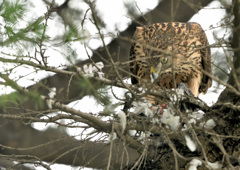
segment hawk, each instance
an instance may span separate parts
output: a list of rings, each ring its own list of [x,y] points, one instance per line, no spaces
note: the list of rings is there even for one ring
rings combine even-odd
[[[163,23],[158,23],[151,25],[137,27],[133,37],[133,41],[130,50],[130,61],[131,59],[130,67],[132,84],[143,84],[151,81],[156,85],[169,89],[176,88],[181,83],[186,83],[193,95],[196,97],[201,93],[205,94],[212,83],[212,78],[203,73],[203,70],[211,74],[211,54],[207,38],[201,26],[197,23],[192,22],[188,23],[172,22],[165,22]]]

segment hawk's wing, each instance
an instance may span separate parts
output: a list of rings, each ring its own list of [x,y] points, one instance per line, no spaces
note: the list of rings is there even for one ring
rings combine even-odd
[[[207,39],[206,35],[202,28],[199,24],[195,23],[195,25],[194,25],[199,32],[200,34],[200,40],[202,45],[202,49],[200,50],[202,58],[202,64],[203,70],[204,70],[209,73],[212,73],[211,60],[212,62],[211,56],[211,52],[209,47],[209,43]],[[201,93],[202,92],[205,94],[207,91],[212,85],[212,78],[208,76],[205,74],[203,74],[202,82],[200,86],[199,92]]]
[[[145,55],[142,44],[144,43],[144,39],[143,32],[144,31],[142,27],[137,27],[137,28],[133,36],[133,43],[131,44],[130,53],[130,57],[129,59],[131,60],[130,67],[130,72],[136,76],[131,76],[132,85],[133,84],[138,84],[142,77],[138,77],[143,74],[145,75],[149,74],[148,73],[147,67],[145,70],[144,67],[146,67],[146,63],[145,58],[144,60]]]

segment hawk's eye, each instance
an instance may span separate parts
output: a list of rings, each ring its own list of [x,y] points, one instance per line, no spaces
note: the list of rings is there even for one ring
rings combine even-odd
[[[160,61],[164,64],[166,64],[168,61],[168,57],[165,57]]]

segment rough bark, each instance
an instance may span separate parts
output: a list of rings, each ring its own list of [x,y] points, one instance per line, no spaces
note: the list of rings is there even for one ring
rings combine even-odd
[[[239,81],[240,73],[240,31],[240,9],[239,7],[240,3],[238,0],[234,0],[233,3],[233,10],[234,16],[232,32],[233,31],[232,43],[232,47],[234,52],[233,60],[232,64],[233,63],[230,75],[227,83],[231,85],[239,91],[240,89]],[[233,104],[235,104],[239,102],[240,96],[237,95],[228,88],[226,88],[221,94],[219,97],[218,102],[223,102],[221,103],[229,102]]]

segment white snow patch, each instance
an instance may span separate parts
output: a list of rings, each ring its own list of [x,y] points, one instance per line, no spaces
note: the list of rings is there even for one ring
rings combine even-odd
[[[98,62],[95,64],[100,71],[104,68],[104,66],[103,62]],[[98,71],[98,70],[97,69],[97,71]]]
[[[48,94],[48,95],[50,99],[47,100],[46,103],[49,109],[52,109],[52,105],[54,102],[54,100],[52,100],[56,94],[56,87],[52,87],[54,88],[51,88],[49,93]]]
[[[114,132],[110,134],[109,135],[109,141],[117,139],[117,136],[115,132]]]
[[[129,130],[128,132],[130,136],[135,136],[137,132],[136,130]]]
[[[103,62],[98,62],[94,65],[91,64],[87,65],[85,64],[83,67],[84,76],[87,77],[93,77],[95,72],[96,73],[97,73],[100,78],[103,79],[104,73],[101,71],[104,66]],[[81,71],[81,69],[76,70],[79,71]]]
[[[103,80],[104,78],[105,73],[101,72],[97,72],[99,78]]]
[[[194,152],[196,149],[196,145],[194,141],[187,135],[185,135],[186,144],[190,150],[190,151]]]
[[[188,114],[188,116],[197,120],[202,119],[204,114],[206,114],[201,110],[199,110]]]
[[[126,128],[126,116],[125,112],[121,111],[118,112],[118,116],[120,119],[120,123],[122,127],[122,135],[123,133]]]
[[[152,116],[153,118],[153,113],[151,109],[150,110],[151,104],[149,103],[137,102],[133,102],[133,104],[135,107],[133,112],[136,114],[140,114],[142,113],[146,116],[151,118]]]
[[[192,119],[188,120],[188,123],[192,124],[196,124],[196,119]]]
[[[189,164],[190,164],[189,169],[187,170],[197,170],[197,167],[202,165],[202,162],[200,160],[196,159],[192,159]]]
[[[47,105],[49,109],[52,109],[52,105],[54,102],[54,100],[50,99],[49,98],[46,102]]]
[[[207,129],[213,129],[216,125],[215,121],[213,119],[209,119],[205,124],[204,127]]]
[[[222,168],[222,164],[217,161],[218,162],[210,163],[212,162],[207,162],[207,165],[209,169],[221,169]]]
[[[94,75],[92,67],[92,65],[91,63],[88,67],[88,65],[84,65],[83,68],[84,74],[85,72],[84,76],[87,77],[93,77]]]
[[[151,135],[150,134],[149,132],[141,132],[140,136],[136,139],[139,141],[140,141],[144,140]]]
[[[171,108],[166,108],[168,109],[164,109],[163,112],[162,118],[160,119],[161,123],[165,124],[170,127],[171,130],[176,130],[180,125],[180,116],[174,116],[174,112],[173,114]]]
[[[49,98],[53,99],[56,94],[56,87],[54,87],[50,89],[50,93],[48,94]]]

